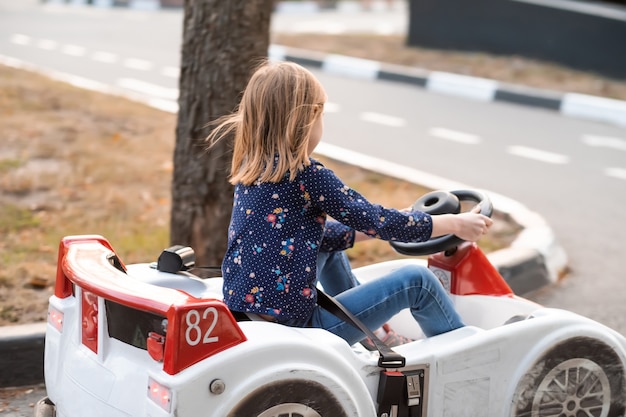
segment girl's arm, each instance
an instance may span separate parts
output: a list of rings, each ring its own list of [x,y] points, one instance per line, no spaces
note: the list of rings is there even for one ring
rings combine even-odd
[[[332,171],[327,169],[320,164],[314,162],[313,166],[303,172],[301,177],[302,187],[306,193],[308,201],[312,202],[322,211],[348,228],[361,232],[372,237],[388,241],[393,240],[404,242],[421,242],[429,239],[432,231],[431,216],[421,212],[412,212],[404,213],[399,210],[384,207],[378,204],[372,204],[363,196],[343,183]],[[361,236],[357,239],[362,240],[365,236]],[[325,233],[325,238],[329,235]]]
[[[352,229],[364,232],[357,235],[352,232],[351,239],[353,244],[355,239],[364,240],[366,235],[385,240],[395,240],[403,242],[415,242],[426,241],[430,238],[449,234],[453,234],[464,240],[475,241],[487,232],[492,223],[491,219],[478,213],[480,207],[476,207],[471,211],[455,215],[451,214],[433,216],[419,211],[389,209],[377,204],[373,204],[357,192],[346,185],[331,171],[318,164],[306,172],[304,182],[310,194],[311,201],[315,201],[322,210],[335,219],[339,220],[348,229]],[[336,248],[330,250],[337,250],[338,245],[331,245]]]

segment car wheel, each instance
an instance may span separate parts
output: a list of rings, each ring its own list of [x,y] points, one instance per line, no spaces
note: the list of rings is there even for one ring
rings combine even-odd
[[[241,402],[227,417],[347,417],[346,413],[333,394],[325,387],[317,382],[297,380],[285,380],[264,386],[256,390],[244,398]]]
[[[626,408],[624,370],[621,360],[613,350],[605,344],[594,339],[581,337],[562,342],[551,350],[535,363],[518,385],[514,398],[515,407],[512,415],[516,417],[574,417],[578,416],[611,417],[623,416]]]

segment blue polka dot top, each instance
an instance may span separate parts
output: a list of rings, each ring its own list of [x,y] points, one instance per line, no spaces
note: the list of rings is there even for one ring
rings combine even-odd
[[[228,247],[222,264],[224,301],[232,311],[271,315],[280,323],[296,326],[306,326],[316,306],[316,262],[318,251],[334,251],[347,249],[354,244],[354,231],[358,230],[378,239],[412,242],[429,240],[432,232],[432,216],[422,212],[403,212],[371,203],[357,192],[346,185],[329,169],[311,157],[311,165],[305,168],[290,182],[288,173],[279,183],[258,183],[248,186],[240,184],[235,186],[233,208],[228,233]]]

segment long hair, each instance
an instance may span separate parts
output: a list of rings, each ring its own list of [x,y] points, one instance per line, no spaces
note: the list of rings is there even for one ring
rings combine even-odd
[[[311,129],[317,117],[321,117],[326,96],[323,87],[310,71],[295,63],[264,61],[255,71],[248,82],[236,111],[215,121],[216,127],[206,139],[211,145],[234,132],[233,152],[230,179],[231,184],[241,183],[245,185],[250,185],[256,182],[280,182],[289,172],[289,179],[293,180],[299,171],[310,164],[308,156],[308,146],[311,134]]]

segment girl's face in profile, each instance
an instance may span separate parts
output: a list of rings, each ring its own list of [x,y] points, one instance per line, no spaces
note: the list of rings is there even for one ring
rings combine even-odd
[[[323,117],[324,115],[322,111],[317,117],[312,126],[311,134],[308,146],[308,155],[310,156],[321,140],[323,133],[323,126],[324,128]]]

